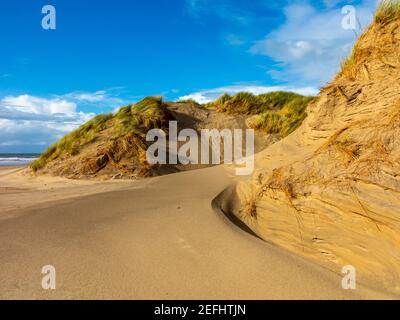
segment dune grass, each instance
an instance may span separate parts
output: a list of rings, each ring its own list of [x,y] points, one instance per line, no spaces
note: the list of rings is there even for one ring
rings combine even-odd
[[[341,63],[341,69],[339,75],[343,75],[347,77],[347,78],[351,80],[355,80],[357,75],[357,61],[356,63],[354,48],[353,50],[349,56]]]
[[[234,114],[254,115],[248,122],[251,128],[262,130],[271,134],[278,134],[282,137],[286,136],[292,132],[301,125],[302,121],[307,117],[306,108],[308,104],[315,97],[308,97],[289,92],[278,91],[259,95],[254,95],[250,93],[244,92],[239,93],[233,96],[226,94],[222,96],[214,102],[210,103],[210,106],[214,107],[219,111]]]
[[[246,92],[240,92],[233,96],[225,94],[215,101],[210,103],[209,106],[214,107],[219,111],[231,114],[243,114],[250,115],[259,114],[265,111],[280,109],[287,103],[296,98],[301,96],[297,94],[290,92],[276,91],[278,92],[273,92],[264,94],[256,95]]]
[[[175,103],[182,104],[188,104],[195,107],[204,107],[204,105],[199,103],[193,99],[181,99],[183,100],[179,100]]]
[[[122,108],[115,114],[98,115],[51,146],[35,161],[30,165],[34,172],[44,167],[51,161],[63,156],[71,156],[78,155],[84,147],[96,141],[104,130],[109,130],[108,139],[114,140],[132,133],[144,139],[146,134],[150,129],[159,128],[167,131],[169,121],[174,119],[161,97],[147,97],[139,102]],[[271,133],[277,133],[285,136],[297,128],[306,116],[305,109],[307,105],[313,98],[287,92],[274,92],[257,96],[243,92],[233,96],[225,95],[209,105],[216,108],[220,111],[235,114],[253,115],[252,127]],[[196,106],[203,106],[196,103]]]
[[[307,105],[315,98],[313,97],[298,96],[285,103],[282,107],[262,112],[251,119],[249,124],[251,128],[262,130],[270,134],[277,134],[281,137],[287,136],[299,127],[307,116],[306,109]]]
[[[167,125],[169,115],[161,98],[157,97],[148,97],[137,103],[121,108],[115,115],[111,114],[98,115],[80,127],[64,137],[56,143],[51,146],[35,161],[31,165],[32,170],[35,172],[43,167],[51,161],[58,158],[63,155],[75,155],[79,154],[82,148],[87,145],[94,142],[98,139],[100,131],[110,128],[112,131],[112,139],[116,139],[127,134],[132,133],[144,137],[147,131],[152,128],[163,128]]]
[[[31,168],[36,171],[43,167],[47,163],[52,160],[57,158],[61,155],[66,152],[72,155],[75,155],[79,153],[81,147],[85,145],[95,141],[98,133],[106,128],[108,121],[114,116],[111,114],[107,114],[103,115],[99,115],[95,117],[80,127],[64,137],[56,143],[52,145],[35,161],[31,164]]]
[[[376,10],[374,19],[376,23],[380,25],[384,25],[389,23],[397,19],[400,19],[400,0],[382,0],[379,4]],[[359,62],[357,61],[356,56],[357,47],[354,47],[351,53],[341,64],[341,70],[339,75],[343,75],[351,80],[355,80],[357,76],[357,67],[359,66]]]
[[[144,137],[147,131],[153,128],[163,128],[168,127],[168,121],[170,120],[171,116],[164,103],[161,97],[147,97],[137,103],[120,109],[115,116],[114,127],[114,137],[118,137],[130,133],[134,133],[140,136]]]
[[[379,23],[380,24],[386,24],[400,18],[400,0],[382,0],[379,4],[377,9],[375,13],[375,22]]]

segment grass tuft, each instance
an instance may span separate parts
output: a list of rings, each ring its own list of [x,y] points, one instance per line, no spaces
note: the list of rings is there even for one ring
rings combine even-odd
[[[161,97],[147,97],[137,103],[120,109],[115,116],[114,127],[114,137],[116,138],[129,133],[134,133],[140,136],[144,137],[147,131],[153,128],[163,128],[168,126],[167,122],[168,122],[170,115]]]
[[[354,48],[353,50],[349,57],[342,62],[341,65],[341,70],[339,74],[339,75],[343,75],[349,79],[351,80],[355,80],[357,76],[357,65],[358,65],[356,60],[355,57]]]
[[[131,133],[144,137],[147,131],[153,128],[163,128],[167,126],[170,114],[168,113],[162,100],[160,97],[148,97],[137,103],[121,108],[115,115],[111,114],[99,115],[64,137],[59,141],[51,146],[35,161],[31,165],[31,169],[35,172],[45,166],[51,161],[65,155],[73,156],[78,155],[83,147],[95,141],[99,137],[99,133],[105,129],[109,129],[113,130],[113,138],[116,139]]]
[[[307,115],[305,110],[310,101],[315,98],[303,96],[295,93],[278,91],[255,96],[255,95],[245,92],[239,93],[233,96],[226,94],[210,104],[213,107],[222,112],[226,112],[230,114],[237,114],[254,115],[249,121],[250,128],[262,130],[271,134],[278,134],[283,138],[299,127]]]
[[[399,18],[400,18],[400,0],[382,0],[378,6],[378,7],[375,14],[375,22],[383,25],[391,22]]]
[[[257,95],[257,96],[247,92],[240,92],[233,96],[225,94],[215,101],[209,104],[211,107],[215,107],[219,111],[231,114],[241,114],[252,115],[261,113],[265,111],[280,109],[287,103],[296,98],[302,96],[291,92],[278,91],[269,93]]]
[[[285,104],[283,108],[273,111],[268,110],[253,118],[250,122],[250,126],[255,129],[260,129],[268,133],[273,134],[277,134],[281,137],[285,137],[294,131],[300,126],[307,115],[306,110],[307,105],[313,100],[313,97],[297,97]]]

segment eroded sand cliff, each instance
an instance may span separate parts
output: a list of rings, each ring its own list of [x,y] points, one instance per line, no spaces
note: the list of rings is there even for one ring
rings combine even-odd
[[[351,56],[335,79],[321,90],[319,97],[308,106],[308,117],[297,131],[256,156],[256,171],[250,181],[243,181],[225,192],[222,208],[226,211],[230,211],[241,219],[260,237],[296,253],[310,258],[339,273],[344,265],[350,264],[357,268],[358,278],[373,285],[383,285],[390,290],[399,291],[400,285],[400,114],[400,21],[387,23],[373,23],[356,43]]]

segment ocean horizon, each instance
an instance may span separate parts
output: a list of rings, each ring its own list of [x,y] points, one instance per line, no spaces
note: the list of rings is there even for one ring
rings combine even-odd
[[[33,153],[0,153],[0,167],[9,166],[23,166],[28,165],[33,161],[37,159],[40,155],[41,154]]]

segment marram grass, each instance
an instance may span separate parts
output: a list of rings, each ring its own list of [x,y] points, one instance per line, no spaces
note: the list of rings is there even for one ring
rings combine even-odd
[[[47,163],[64,155],[74,156],[79,154],[82,148],[87,145],[96,141],[101,131],[108,129],[112,129],[112,139],[116,139],[129,133],[133,133],[140,136],[144,136],[147,131],[153,128],[160,128],[166,125],[168,118],[165,106],[161,98],[157,97],[148,97],[137,103],[121,108],[115,115],[111,114],[99,115],[72,132],[68,134],[56,143],[51,146],[35,161],[30,166],[34,172],[44,167]]]
[[[102,131],[109,130],[110,139],[117,139],[132,133],[144,139],[147,132],[153,128],[167,129],[169,120],[173,119],[161,97],[148,97],[137,103],[123,107],[115,114],[98,115],[51,146],[35,161],[30,166],[35,173],[51,161],[61,157],[78,155],[84,147],[96,141]],[[256,96],[245,91],[232,96],[225,94],[215,101],[205,106],[192,102],[194,106],[215,108],[221,112],[253,116],[250,122],[250,127],[274,134],[278,134],[283,137],[294,131],[306,117],[306,107],[313,97],[307,97],[289,92],[273,92]]]
[[[250,119],[248,124],[251,128],[258,129],[271,134],[277,134],[281,137],[285,137],[299,127],[306,117],[306,107],[314,97],[309,97],[290,92],[279,91],[258,95],[254,95],[250,93],[244,92],[239,93],[233,96],[226,94],[210,104],[210,106],[216,108],[217,110],[231,114],[235,114],[254,115]]]
[[[381,24],[386,24],[400,18],[400,0],[382,0],[379,4],[377,9],[375,13],[375,22]]]

